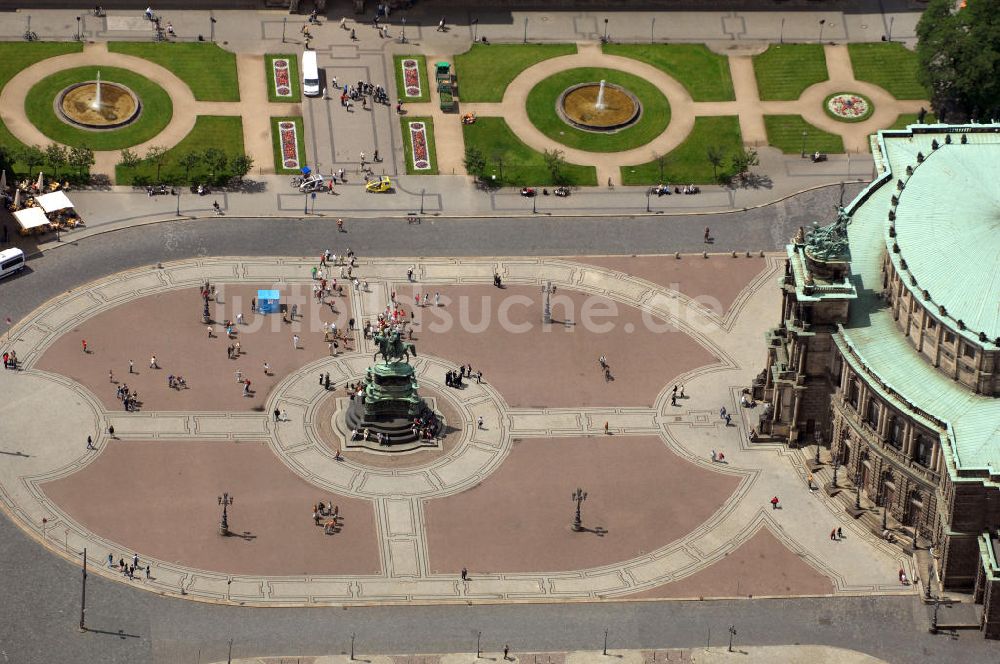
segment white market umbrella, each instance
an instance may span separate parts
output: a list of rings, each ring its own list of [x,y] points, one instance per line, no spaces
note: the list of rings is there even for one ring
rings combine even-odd
[[[0,193],[5,193],[7,186],[7,179],[6,172],[4,169],[0,174]]]
[[[21,190],[19,187],[16,191],[13,202],[13,206],[15,210],[19,209],[21,200]]]
[[[36,188],[40,191],[43,189],[44,185],[44,175],[42,171],[40,171],[39,174],[38,179],[36,183]]]

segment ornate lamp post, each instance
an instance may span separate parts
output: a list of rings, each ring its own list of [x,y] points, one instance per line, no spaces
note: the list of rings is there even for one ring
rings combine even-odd
[[[228,506],[234,503],[234,498],[226,492],[218,498],[218,504],[223,506],[223,509],[220,526],[220,534],[227,537],[230,533],[228,523]]]
[[[818,465],[821,463],[820,458],[820,453],[821,447],[823,440],[822,431],[817,430],[814,435],[816,446],[816,452],[814,460],[816,465]]]
[[[576,504],[576,508],[574,521],[571,527],[574,532],[579,532],[583,530],[581,512],[581,503],[587,499],[587,493],[578,487],[573,494],[572,499]]]
[[[860,496],[861,488],[861,470],[859,465],[855,472],[854,480],[856,487],[856,495],[855,508],[859,511],[861,508]]]

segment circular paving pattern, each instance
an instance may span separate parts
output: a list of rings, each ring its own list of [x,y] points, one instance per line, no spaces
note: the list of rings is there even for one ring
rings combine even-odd
[[[527,114],[533,125],[549,138],[569,147],[594,152],[618,152],[635,148],[647,144],[665,131],[670,121],[670,105],[665,95],[655,86],[640,77],[615,69],[584,67],[564,70],[543,80],[533,87],[526,99]],[[627,90],[641,108],[641,113],[626,127],[612,133],[590,131],[572,126],[566,122],[561,108],[564,95],[567,91],[581,85],[593,86],[601,79],[621,90]]]
[[[824,108],[828,115],[841,122],[859,122],[868,119],[874,111],[874,105],[868,98],[856,93],[840,92],[828,96],[824,102]]]
[[[172,100],[164,89],[149,79],[121,68],[89,66],[67,69],[43,78],[30,89],[25,100],[25,111],[32,124],[50,139],[68,146],[86,146],[94,150],[111,150],[125,148],[145,142],[160,133],[169,124],[172,114]],[[77,84],[96,80],[99,70],[103,88],[102,94],[110,94],[109,84],[118,84],[132,93],[142,106],[138,116],[125,124],[119,123],[116,127],[97,130],[68,123],[56,110],[63,93]],[[126,96],[115,95],[124,102]]]

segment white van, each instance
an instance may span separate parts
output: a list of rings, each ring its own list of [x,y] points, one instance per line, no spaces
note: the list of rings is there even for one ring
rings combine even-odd
[[[21,270],[25,267],[25,256],[22,250],[17,248],[12,248],[6,250],[0,251],[0,278],[5,277]]]
[[[320,96],[320,86],[319,73],[317,63],[317,56],[315,50],[305,50],[302,56],[303,93],[307,96]]]

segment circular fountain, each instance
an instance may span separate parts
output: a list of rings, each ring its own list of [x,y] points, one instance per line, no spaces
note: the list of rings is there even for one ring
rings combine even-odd
[[[623,87],[602,80],[598,83],[591,82],[575,85],[564,91],[557,101],[557,111],[562,119],[575,127],[583,130],[601,132],[613,132],[633,124],[641,115],[641,105],[637,97]]]
[[[141,109],[140,100],[132,90],[121,84],[102,81],[98,70],[96,80],[77,83],[66,88],[56,97],[54,106],[58,117],[75,126],[93,130],[101,130],[114,129],[130,123],[139,116]]]

